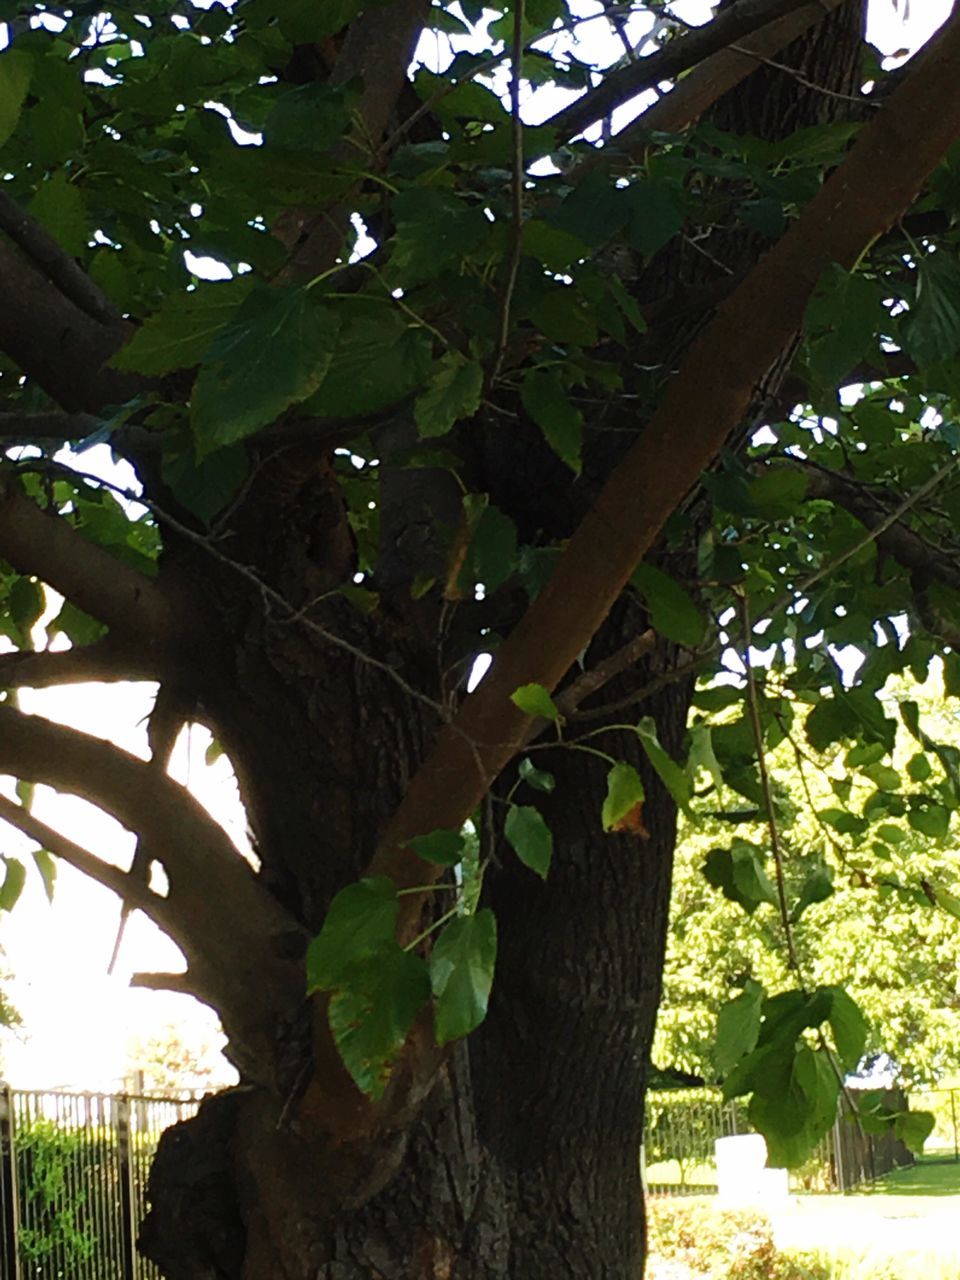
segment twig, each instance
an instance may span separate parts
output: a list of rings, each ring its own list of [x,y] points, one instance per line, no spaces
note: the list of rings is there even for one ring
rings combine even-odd
[[[833,90],[810,80],[796,69],[738,44],[732,44],[728,46],[732,51],[743,54],[768,67],[791,77],[803,87],[827,97],[841,101],[853,103],[860,106],[867,106],[875,110],[884,104],[865,95],[853,95]]]
[[[656,632],[648,628],[630,641],[620,649],[589,670],[585,671],[555,698],[555,704],[562,715],[571,716],[585,699],[654,650],[657,640]]]
[[[512,157],[511,190],[511,240],[500,310],[498,343],[490,378],[491,385],[496,381],[502,365],[509,335],[511,307],[521,256],[523,227],[523,185],[524,181],[523,126],[520,114],[520,96],[522,72],[523,28],[525,0],[514,0],[513,48],[512,55],[510,94]]]
[[[784,609],[798,604],[814,585],[879,538],[896,523],[918,502],[937,487],[960,463],[959,455],[946,463],[929,479],[912,492],[891,512],[854,544],[839,554],[796,586],[791,588],[759,614],[754,623],[771,619]],[[686,665],[658,677],[640,689],[616,701],[576,713],[574,719],[586,721],[600,718],[636,705],[666,686],[695,672],[722,648],[742,639],[741,631],[732,631],[723,645],[718,637]]]
[[[789,968],[800,974],[800,970],[786,896],[782,851],[767,768],[756,683],[750,653],[752,642],[752,630],[747,597],[743,591],[737,591],[743,638],[743,661],[746,673],[748,707],[754,738],[762,792],[767,813],[767,822],[775,868],[778,903],[788,954]]]
[[[22,470],[50,470],[59,472],[99,488],[105,488],[129,501],[146,507],[158,521],[201,548],[214,559],[255,586],[261,597],[281,610],[285,618],[296,615],[297,611],[282,594],[270,586],[255,570],[225,554],[207,537],[186,525],[143,494],[137,494],[103,477],[72,469],[48,459],[28,459],[18,466]],[[318,635],[331,645],[348,653],[359,662],[381,671],[391,679],[412,699],[430,708],[444,721],[449,720],[449,714],[441,704],[415,688],[391,666],[367,653],[314,620],[303,617],[298,620],[302,626]]]

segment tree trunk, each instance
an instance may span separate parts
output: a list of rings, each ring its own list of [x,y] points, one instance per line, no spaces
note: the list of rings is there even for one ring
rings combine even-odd
[[[645,1082],[660,990],[675,832],[674,804],[639,755],[634,736],[610,727],[592,743],[641,768],[648,793],[641,819],[630,832],[603,835],[598,820],[607,770],[593,757],[557,746],[537,750],[536,763],[556,775],[556,789],[538,803],[557,839],[553,865],[545,883],[502,850],[495,797],[482,834],[495,858],[483,889],[499,920],[499,956],[490,1013],[481,1028],[446,1059],[409,1133],[399,1126],[379,1144],[373,1165],[330,1157],[333,1142],[291,1121],[306,1082],[308,1029],[291,1017],[272,1082],[245,1076],[240,1087],[204,1103],[198,1116],[165,1133],[151,1176],[141,1248],[173,1280],[640,1280],[645,1239],[638,1165]],[[193,658],[185,683],[235,764],[264,881],[303,928],[315,933],[335,892],[363,871],[440,721],[435,705],[448,697],[466,644],[447,606],[432,596],[412,604],[404,544],[420,527],[411,511],[449,504],[440,478],[398,480],[395,509],[385,498],[380,606],[370,617],[324,594],[350,578],[353,547],[333,474],[323,457],[306,450],[281,465],[266,464],[234,521],[228,554],[258,569],[315,629],[275,616],[241,580],[184,547],[170,547],[164,571],[183,575],[215,621],[219,642]],[[849,105],[808,85],[852,90],[859,60],[859,6],[851,4],[823,23],[812,40],[781,55],[803,67],[803,80],[764,67],[715,113],[723,128],[768,136],[845,113]],[[592,496],[589,477],[609,472],[613,434],[598,433],[579,485],[525,436],[523,457],[489,425],[476,446],[470,487],[487,493],[522,529],[550,540],[565,537]],[[709,257],[685,244],[653,262],[636,285],[641,298],[688,289],[743,270],[757,253],[755,238],[743,233],[710,237]],[[668,752],[680,754],[692,687],[679,677],[642,702]],[[697,322],[681,321],[654,331],[638,364],[669,372]],[[621,605],[591,649],[592,660],[613,651],[647,625],[638,603]],[[616,701],[676,667],[677,652],[664,646],[604,693]],[[687,533],[670,550],[672,568],[690,566],[700,519],[691,508]],[[384,665],[373,665],[326,638],[321,627]],[[613,416],[636,430],[637,403]],[[775,394],[780,371],[763,393]]]

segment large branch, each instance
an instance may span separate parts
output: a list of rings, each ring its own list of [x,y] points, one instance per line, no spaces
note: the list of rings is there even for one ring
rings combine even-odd
[[[44,227],[5,192],[0,189],[0,229],[8,235],[63,294],[91,317],[108,325],[122,321],[121,314],[91,278]]]
[[[580,180],[597,167],[617,168],[628,162],[640,163],[648,150],[651,131],[677,133],[694,123],[717,101],[758,68],[763,61],[774,57],[807,31],[849,0],[807,0],[786,15],[761,27],[735,48],[725,48],[703,61],[641,115],[615,136],[610,146],[595,149],[577,164],[570,175],[573,180]]]
[[[31,811],[0,793],[0,818],[21,832],[43,849],[55,855],[94,881],[111,890],[131,905],[142,910],[169,932],[163,898],[149,890],[147,886],[134,881],[120,868],[106,862],[37,818]]]
[[[733,43],[749,36],[763,26],[796,10],[810,8],[805,0],[739,0],[736,4],[720,13],[709,22],[670,42],[655,53],[606,74],[600,83],[546,121],[547,126],[555,130],[558,142],[566,141],[581,133],[590,125],[641,94],[689,70]],[[818,3],[819,17],[823,17],[830,6]]]
[[[531,721],[509,699],[516,687],[535,681],[552,690],[599,627],[662,527],[746,413],[758,385],[800,328],[805,307],[827,265],[852,265],[866,246],[902,214],[940,158],[960,135],[960,20],[953,18],[902,87],[862,131],[846,158],[792,227],[730,295],[698,337],[642,435],[613,474],[597,502],[568,543],[550,581],[502,647],[478,690],[466,699],[455,721],[443,729],[383,837],[371,869],[388,873],[403,887],[423,882],[424,864],[405,847],[410,838],[437,828],[459,829],[525,738]],[[407,927],[414,927],[414,907],[407,914]]]
[[[78,607],[106,624],[115,634],[139,641],[150,654],[160,656],[183,637],[185,611],[156,581],[117,560],[110,552],[85,538],[64,518],[44,511],[24,494],[14,474],[0,472],[0,555],[21,573],[37,576]]]
[[[112,633],[89,645],[59,650],[19,650],[0,654],[0,688],[47,688],[77,683],[92,682],[147,681],[159,679],[162,673],[156,663],[150,663],[146,649],[122,642]]]
[[[164,926],[186,955],[193,989],[221,1014],[234,1058],[261,1083],[275,1053],[278,1023],[294,1015],[303,998],[303,969],[285,956],[298,955],[302,930],[265,889],[224,832],[187,790],[143,761],[97,738],[0,704],[0,772],[78,795],[108,812],[129,829],[150,840],[152,856],[162,863],[168,878]]]
[[[106,361],[134,332],[129,321],[99,322],[71,301],[32,263],[13,246],[0,240],[0,278],[3,282],[3,303],[0,307],[0,348],[34,381],[66,410],[97,412],[106,405],[124,403],[144,387],[144,379],[105,368]]]

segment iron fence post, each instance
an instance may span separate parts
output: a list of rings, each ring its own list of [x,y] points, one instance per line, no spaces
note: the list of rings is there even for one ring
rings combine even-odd
[[[19,1207],[16,1160],[15,1133],[16,1129],[12,1090],[5,1082],[0,1087],[0,1211],[2,1218],[0,1225],[0,1240],[3,1245],[1,1262],[3,1280],[21,1280],[18,1241]]]
[[[134,1185],[134,1167],[131,1128],[131,1113],[129,1096],[124,1095],[116,1098],[116,1132],[118,1152],[118,1169],[122,1268],[123,1280],[136,1280],[136,1236],[137,1230]]]

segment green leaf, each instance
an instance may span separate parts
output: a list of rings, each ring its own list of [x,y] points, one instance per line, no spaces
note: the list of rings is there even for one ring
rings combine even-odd
[[[863,1055],[868,1031],[868,1026],[858,1006],[845,990],[839,987],[830,987],[823,989],[829,992],[831,998],[829,1021],[840,1062],[845,1070],[851,1072],[856,1070]]]
[[[907,772],[912,781],[921,783],[927,780],[932,772],[932,768],[926,755],[922,753],[916,753],[911,758],[907,764]]]
[[[314,82],[286,89],[273,105],[263,127],[264,140],[267,146],[325,153],[349,127],[349,115],[342,88]]]
[[[637,724],[635,731],[654,769],[675,802],[682,809],[688,812],[691,790],[691,783],[687,772],[670,757],[659,742],[656,724],[652,717],[643,717]]]
[[[9,911],[15,906],[23,890],[26,877],[26,869],[23,863],[14,857],[5,856],[0,859],[5,865],[5,873],[3,882],[0,886],[0,911]]]
[[[331,363],[340,322],[338,314],[317,304],[308,289],[258,287],[241,304],[236,316],[212,342],[203,359],[191,398],[191,419],[199,458],[244,438],[273,421],[290,405],[305,399],[318,389]]]
[[[949,831],[951,815],[950,809],[938,804],[929,804],[922,808],[911,809],[907,816],[908,824],[915,830],[933,839],[943,839]]]
[[[18,576],[14,581],[7,595],[7,606],[10,617],[19,636],[23,647],[29,647],[31,631],[44,611],[45,604],[43,588],[36,579],[26,576]]]
[[[177,433],[170,438],[170,445],[180,445],[163,451],[161,465],[161,478],[185,508],[208,524],[224,509],[237,494],[250,471],[250,463],[246,449],[241,443],[229,446],[197,462],[191,442],[185,433]]]
[[[225,282],[201,283],[193,292],[169,294],[160,306],[141,326],[130,341],[113,356],[110,362],[116,368],[158,377],[181,368],[192,368],[199,364],[214,339],[227,325],[251,290],[252,281],[249,275]]]
[[[569,401],[559,376],[553,371],[534,368],[528,371],[521,386],[521,400],[525,409],[540,428],[547,442],[557,455],[576,474],[580,474],[583,431],[583,415]]]
[[[908,352],[920,366],[952,359],[960,349],[960,267],[952,254],[939,250],[927,254],[919,260],[917,269],[918,277],[916,300],[904,323],[904,344]]]
[[[768,468],[750,481],[747,488],[749,499],[757,516],[764,520],[779,521],[796,515],[806,495],[810,482],[807,476],[786,466]]]
[[[752,979],[748,979],[741,994],[721,1006],[718,1015],[714,1054],[717,1067],[721,1075],[726,1075],[738,1062],[755,1048],[761,1024],[761,1007],[765,995],[764,988]]]
[[[635,569],[630,581],[642,597],[650,615],[650,622],[653,629],[666,638],[694,649],[702,643],[705,632],[705,619],[685,589],[671,577],[650,564],[641,564]]]
[[[932,1132],[936,1123],[934,1114],[930,1112],[906,1110],[897,1115],[894,1125],[894,1135],[901,1141],[913,1152],[918,1155],[922,1153],[925,1142]]]
[[[466,1035],[482,1022],[486,1014],[494,974],[497,940],[496,921],[492,910],[484,908],[472,916],[462,916],[451,921],[440,934],[434,946],[429,963],[430,977],[436,1002],[435,1019],[437,1042],[441,1046]]]
[[[545,792],[552,792],[555,787],[555,779],[553,775],[536,767],[528,757],[524,757],[519,763],[518,770],[520,778],[535,789]]]
[[[332,363],[318,390],[303,404],[303,412],[322,416],[350,418],[374,413],[406,399],[426,382],[434,368],[431,337],[394,307],[358,299],[352,302],[341,324]]]
[[[834,388],[872,346],[885,315],[882,290],[878,284],[862,275],[845,271],[841,266],[833,265],[825,272],[807,309],[805,326],[808,337],[808,367],[815,382],[822,387]]]
[[[524,223],[522,246],[524,254],[534,257],[551,271],[563,271],[575,262],[590,256],[590,249],[577,235],[538,218],[531,218]]]
[[[410,847],[414,849],[418,856],[429,862],[448,867],[456,865],[462,858],[465,843],[463,835],[458,831],[439,829],[425,835],[415,837],[407,842]]]
[[[750,915],[762,904],[775,905],[777,900],[775,888],[766,873],[760,851],[745,841],[735,841],[730,850],[715,848],[708,853],[703,866],[703,874],[710,884],[719,889],[728,899],[737,903]]]
[[[608,832],[616,829],[621,821],[639,804],[643,802],[645,795],[643,783],[636,769],[626,762],[618,762],[612,766],[607,777],[607,792],[602,807],[601,818],[603,830]]]
[[[383,1094],[392,1064],[401,1050],[416,1017],[431,995],[430,976],[425,962],[416,954],[405,951],[393,942],[354,964],[341,978],[342,983],[331,997],[328,1012],[329,1025],[344,1064],[360,1089],[377,1101]]]
[[[469,546],[460,580],[461,586],[482,583],[488,593],[495,591],[512,576],[517,564],[518,548],[517,529],[512,519],[486,500],[486,495],[482,495],[484,501],[478,516],[473,517],[468,509],[467,514],[472,530]],[[464,501],[465,511],[468,506],[468,499],[477,495],[466,495]]]
[[[65,171],[61,168],[41,184],[29,207],[31,213],[50,233],[68,253],[76,257],[81,256],[87,247],[89,232],[87,212],[79,186],[70,182]]]
[[[9,49],[4,51],[0,60],[0,147],[4,144],[12,134],[18,123],[32,74],[32,59],[22,51]]]
[[[391,257],[387,265],[388,278],[409,289],[412,285],[433,279],[448,267],[459,268],[465,259],[490,240],[492,227],[479,206],[470,204],[452,193],[424,187],[410,187],[392,201],[396,230]]]
[[[468,361],[456,351],[448,351],[438,361],[433,375],[427,386],[416,399],[414,406],[414,417],[421,438],[439,437],[447,433],[458,420],[472,418],[480,406],[484,375],[482,366],[474,361]]]
[[[47,625],[47,630],[50,635],[59,632],[67,636],[73,646],[82,647],[91,644],[105,634],[107,629],[101,622],[79,609],[69,601],[65,601],[60,611]]]
[[[644,255],[652,255],[678,233],[683,225],[684,215],[672,196],[661,184],[642,178],[635,178],[626,189],[626,201],[629,211],[629,220],[626,232],[627,241]]]
[[[930,885],[929,887],[933,894],[938,905],[948,912],[954,918],[960,920],[960,897],[941,887]]]
[[[522,711],[526,714],[544,718],[557,723],[560,719],[560,713],[553,699],[546,688],[542,685],[537,683],[530,683],[517,688],[510,696],[512,702]]]
[[[309,944],[306,960],[308,994],[318,990],[329,990],[338,985],[357,962],[387,946],[394,938],[398,907],[396,886],[388,876],[366,877],[347,886],[336,895],[329,908],[320,933]]]
[[[48,850],[38,849],[33,852],[34,862],[41,876],[45,893],[49,902],[53,901],[56,877],[58,868],[55,858]]]
[[[597,323],[593,308],[587,298],[571,285],[558,285],[548,289],[530,309],[529,318],[539,331],[556,343],[586,347],[594,346],[598,339]]]
[[[553,837],[551,831],[538,811],[530,806],[519,806],[513,805],[508,812],[505,824],[505,836],[522,863],[544,879],[548,873],[553,853]]]
[[[799,920],[807,907],[828,899],[834,893],[833,874],[831,868],[824,865],[813,868],[806,877],[803,883],[796,903],[791,914],[791,920],[794,924]]]

